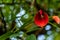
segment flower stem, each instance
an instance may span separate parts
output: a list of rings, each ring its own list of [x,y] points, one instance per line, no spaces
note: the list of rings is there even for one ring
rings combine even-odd
[[[57,28],[58,28],[58,26],[50,22],[48,23]]]

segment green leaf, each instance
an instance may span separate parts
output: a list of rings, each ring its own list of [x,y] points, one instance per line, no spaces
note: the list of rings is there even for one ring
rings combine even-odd
[[[31,32],[41,29],[37,27],[32,27],[26,31],[28,32],[26,33]]]
[[[26,39],[27,40],[36,40],[36,36],[33,34],[29,35]]]
[[[3,0],[4,3],[12,3],[12,0]]]
[[[1,36],[0,35],[0,40],[4,40],[8,38],[9,38],[12,33],[11,31],[10,31],[6,33]]]
[[[55,38],[55,40],[60,40],[60,34],[58,34]]]

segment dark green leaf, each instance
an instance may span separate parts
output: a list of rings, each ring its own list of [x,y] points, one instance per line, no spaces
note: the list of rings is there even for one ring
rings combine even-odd
[[[4,40],[8,38],[9,38],[9,36],[13,33],[10,31],[6,33],[1,36],[0,35],[0,40]]]
[[[33,34],[29,35],[26,39],[27,40],[36,40],[36,36]]]

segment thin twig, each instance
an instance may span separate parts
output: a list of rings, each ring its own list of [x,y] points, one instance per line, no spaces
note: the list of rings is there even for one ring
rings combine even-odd
[[[31,7],[34,6],[35,0],[32,0],[31,5]]]

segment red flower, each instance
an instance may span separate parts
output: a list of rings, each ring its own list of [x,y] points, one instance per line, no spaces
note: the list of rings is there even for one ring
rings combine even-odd
[[[60,23],[60,20],[58,16],[54,16],[52,17],[54,21],[58,24]]]
[[[40,27],[44,27],[48,22],[49,21],[48,16],[48,14],[41,10],[39,10],[39,11],[35,16],[34,21],[36,25]]]

